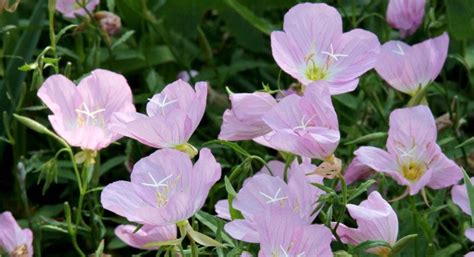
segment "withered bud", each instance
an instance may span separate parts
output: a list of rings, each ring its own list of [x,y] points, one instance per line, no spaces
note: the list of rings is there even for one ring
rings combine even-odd
[[[0,15],[3,11],[4,10],[11,13],[16,11],[17,8],[19,3],[20,3],[20,0],[16,0],[11,4],[10,5],[10,0],[0,0]]]
[[[95,19],[98,21],[102,29],[110,36],[116,35],[120,30],[121,28],[121,21],[120,17],[115,14],[111,12],[105,11],[99,11],[94,14]]]

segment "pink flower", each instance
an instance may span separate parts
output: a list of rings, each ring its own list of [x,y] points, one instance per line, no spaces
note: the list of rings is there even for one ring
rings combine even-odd
[[[474,242],[474,228],[470,228],[466,229],[464,234],[469,240]]]
[[[134,232],[137,227],[133,225],[121,225],[116,228],[115,231],[116,236],[129,246],[140,249],[157,249],[160,247],[147,247],[144,245],[151,243],[162,242],[177,239],[177,228],[174,224],[172,225],[158,226],[144,225],[136,232]]]
[[[104,189],[101,196],[101,202],[104,208],[126,218],[130,221],[145,224],[159,226],[174,224],[187,219],[194,215],[203,205],[210,189],[221,176],[221,168],[208,148],[203,148],[200,152],[200,159],[193,165],[187,154],[173,149],[165,149],[159,150],[147,157],[143,158],[135,164],[131,176],[131,182],[125,181],[120,181],[107,185]]]
[[[92,13],[98,4],[99,4],[100,0],[57,0],[56,5],[56,10],[63,14],[65,18],[76,18],[76,16],[86,16],[87,14],[86,9],[85,11],[86,8],[88,12]],[[77,3],[79,2],[80,4]]]
[[[33,257],[33,246],[32,248],[33,236],[31,229],[23,229],[19,226],[14,218],[11,213],[7,211],[0,214],[0,253],[2,249],[12,256],[24,256]]]
[[[472,251],[470,252],[463,256],[466,257],[474,257],[474,251]]]
[[[230,100],[232,105],[232,109],[229,109],[224,112],[221,130],[219,135],[219,139],[224,140],[230,140],[234,141],[241,140],[249,140],[266,134],[272,129],[262,120],[262,116],[270,110],[277,102],[270,94],[261,92],[250,93],[230,94]]]
[[[386,17],[387,21],[390,25],[392,27],[400,30],[400,34],[402,38],[412,35],[415,32],[422,22],[424,14],[425,0],[389,0]]]
[[[449,38],[446,32],[442,35],[415,45],[410,46],[400,41],[390,41],[384,44],[375,67],[377,72],[389,85],[398,90],[407,94],[413,95],[433,81],[439,74],[447,57],[449,42]]]
[[[46,80],[38,91],[39,98],[52,110],[53,114],[48,117],[55,131],[71,145],[85,149],[94,150],[99,150],[106,147],[113,142],[119,139],[120,135],[111,131],[107,128],[112,116],[116,112],[123,112],[129,114],[135,112],[131,90],[126,80],[122,75],[106,70],[97,69],[92,71],[90,75],[81,80],[77,88],[74,83],[62,75],[53,75]]]
[[[283,176],[284,164],[275,161],[269,163],[275,176],[271,176],[266,168],[262,169],[259,173],[245,181],[243,187],[238,193],[233,202],[233,207],[241,212],[245,219],[240,219],[234,220],[226,224],[224,228],[231,236],[239,240],[256,243],[261,241],[256,230],[256,217],[262,214],[266,209],[275,207],[275,209],[286,209],[291,211],[305,223],[310,224],[314,219],[318,213],[313,213],[317,205],[317,200],[324,192],[309,183],[323,183],[323,177],[316,175],[307,175],[315,170],[316,166],[306,162],[299,164],[295,161],[288,172],[288,184],[286,184],[281,176]],[[221,209],[221,213],[228,213],[228,204],[226,209]]]
[[[396,214],[388,202],[386,202],[378,192],[376,191],[370,193],[367,200],[362,201],[359,205],[348,204],[347,208],[352,218],[356,220],[358,227],[356,228],[350,228],[340,223],[336,231],[343,243],[346,243],[355,246],[369,240],[382,240],[392,245],[396,243],[398,235],[398,219]],[[389,256],[387,255],[382,255],[388,253],[389,249],[385,247],[376,247],[368,250],[368,252],[382,256]],[[337,225],[334,221],[332,225],[333,226]]]
[[[317,86],[305,92],[304,96],[290,95],[284,98],[262,117],[263,121],[273,130],[262,137],[255,139],[256,142],[279,150],[288,152],[305,157],[324,160],[333,154],[339,142],[340,138],[337,116],[331,101],[331,97],[328,90],[325,86],[326,82],[318,82]]]
[[[222,219],[227,220],[231,220],[231,217],[229,207],[229,203],[227,199],[223,199],[225,200],[218,200],[215,206],[216,216]]]
[[[256,230],[260,238],[260,246],[259,257],[278,256],[288,256],[301,257],[306,256],[329,257],[333,256],[330,245],[333,237],[331,231],[325,226],[316,224],[312,225],[304,223],[289,210],[267,210],[257,217]]]
[[[460,185],[456,185],[452,187],[451,193],[453,202],[460,207],[462,211],[468,215],[472,215],[469,199],[466,186],[467,185],[464,184]],[[474,183],[474,177],[472,177],[470,182]]]
[[[118,113],[114,115],[110,129],[118,133],[136,140],[146,145],[157,148],[173,148],[187,143],[192,134],[195,130],[203,117],[205,111],[207,95],[207,83],[199,81],[196,85],[196,91],[186,82],[182,80],[178,80],[164,87],[162,92],[153,96],[149,101],[146,107],[147,115],[136,113]]]
[[[354,183],[356,181],[366,179],[368,178],[375,173],[370,167],[362,163],[357,159],[359,158],[354,158],[347,168],[345,172],[344,173],[344,178],[347,185]]]
[[[352,91],[357,87],[358,77],[374,67],[376,61],[376,57],[380,50],[380,44],[377,38],[373,33],[359,29],[355,29],[345,33],[342,32],[342,18],[335,8],[324,4],[303,3],[295,6],[286,13],[284,19],[283,31],[271,32],[271,44],[273,56],[280,68],[306,86],[314,81],[324,80],[330,83],[329,92],[333,95]]]
[[[374,147],[361,147],[355,153],[356,157],[361,163],[366,165],[376,171],[384,173],[396,180],[398,184],[408,186],[410,195],[415,195],[425,186],[435,189],[444,188],[455,184],[463,177],[460,169],[456,163],[446,157],[436,143],[437,132],[434,118],[429,108],[425,106],[417,106],[415,107],[398,109],[392,112],[390,116],[390,126],[387,144],[387,151]]]

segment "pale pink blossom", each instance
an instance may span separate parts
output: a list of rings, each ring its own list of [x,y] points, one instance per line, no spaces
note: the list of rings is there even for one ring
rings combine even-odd
[[[5,251],[12,256],[24,256],[33,257],[33,249],[32,245],[33,239],[33,232],[29,229],[23,229],[19,226],[11,213],[7,211],[0,214],[0,253],[2,250]]]
[[[130,114],[135,112],[131,90],[126,80],[122,75],[106,70],[96,69],[88,76],[82,79],[77,88],[74,83],[64,76],[60,75],[53,75],[46,80],[38,91],[38,96],[48,107],[54,113],[48,117],[51,124],[55,131],[71,145],[85,149],[95,150],[99,150],[106,147],[122,136],[107,129],[113,114],[117,112],[122,112],[126,114]]]
[[[332,240],[333,236],[329,228],[323,225],[313,224],[308,224],[299,219],[294,213],[288,210],[276,209],[278,210],[266,210],[257,217],[256,230],[260,238],[260,246],[259,257],[280,256],[284,256],[303,257],[307,256],[328,257],[333,256],[330,244]]]
[[[304,96],[293,94],[284,98],[261,118],[272,130],[263,136],[255,139],[256,142],[275,149],[288,152],[305,157],[324,160],[331,156],[339,143],[340,137],[336,112],[332,104],[330,95],[325,82],[318,82],[317,86],[305,92]]]
[[[305,162],[300,164],[296,162],[292,164],[288,172],[288,184],[283,180],[284,168],[284,164],[275,161],[268,164],[272,167],[273,176],[271,176],[268,169],[264,168],[258,173],[252,177],[246,179],[242,188],[237,194],[233,201],[233,207],[241,212],[245,219],[237,219],[230,222],[225,225],[225,230],[233,237],[239,240],[256,243],[261,241],[256,230],[256,217],[269,208],[282,209],[286,209],[292,212],[305,223],[310,224],[314,219],[318,213],[314,211],[318,205],[317,200],[324,192],[310,183],[323,184],[323,177],[316,175],[310,175],[317,167],[309,162]],[[221,209],[221,216],[228,211],[229,210]]]
[[[344,174],[345,183],[348,185],[353,183],[356,181],[360,180],[364,180],[368,178],[376,172],[368,166],[362,163],[357,159],[359,158],[354,158],[345,171]]]
[[[270,110],[277,103],[273,96],[267,93],[261,92],[257,92],[253,93],[233,93],[229,96],[232,106],[232,108],[225,111],[223,117],[223,121],[218,139],[225,140],[235,141],[242,140],[249,140],[266,134],[271,131],[270,127],[262,120],[262,116]]]
[[[115,229],[115,233],[118,238],[128,245],[135,248],[142,249],[158,249],[159,247],[154,246],[150,247],[145,245],[152,243],[163,242],[172,240],[177,239],[177,228],[174,224],[172,225],[158,226],[144,225],[136,232],[137,226],[131,225],[120,225]]]
[[[391,27],[400,30],[400,34],[402,38],[412,35],[417,29],[419,27],[423,20],[425,5],[425,0],[389,0],[386,16],[387,20]]]
[[[435,38],[429,39],[420,43],[410,46],[403,42],[399,41],[390,41],[384,44],[375,67],[377,72],[389,85],[399,91],[412,95],[416,94],[430,83],[435,80],[441,71],[447,56],[449,44],[449,37],[447,33],[443,33],[442,35]]]
[[[336,231],[342,242],[355,246],[369,240],[382,240],[393,246],[396,243],[398,235],[398,219],[395,212],[388,202],[384,200],[380,194],[376,191],[370,193],[367,200],[362,201],[359,205],[349,204],[346,206],[352,218],[356,220],[358,228],[350,228],[343,224],[339,224]],[[368,250],[368,252],[381,255],[379,256],[388,256],[389,250],[387,247],[376,247]],[[336,226],[336,222],[333,222],[332,226]]]
[[[434,118],[429,108],[425,106],[417,106],[415,107],[405,108],[394,110],[390,116],[390,127],[386,146],[387,151],[374,147],[361,147],[355,153],[356,157],[360,163],[368,166],[375,171],[383,173],[391,177],[396,180],[398,184],[407,186],[409,190],[409,195],[415,195],[423,188],[427,186],[433,189],[445,188],[455,184],[462,178],[462,173],[459,167],[456,163],[445,156],[436,142],[437,132]]]
[[[126,218],[130,221],[145,224],[159,226],[174,224],[186,220],[195,214],[203,205],[211,188],[221,175],[221,168],[208,148],[203,148],[200,152],[198,161],[193,165],[187,154],[173,149],[164,149],[158,150],[149,156],[142,159],[136,163],[131,174],[131,182],[125,181],[118,181],[105,186],[101,196],[101,203],[104,208]]]
[[[373,33],[360,29],[356,29],[343,33],[341,16],[335,8],[322,3],[302,3],[293,7],[285,14],[283,27],[283,31],[276,31],[271,33],[271,44],[273,57],[281,69],[302,83],[311,87],[316,85],[308,85],[314,81],[326,81],[330,83],[329,92],[333,95],[353,91],[357,86],[360,76],[375,66],[376,57],[380,50],[380,44],[377,38]]]
[[[204,114],[206,105],[207,93],[207,83],[203,82],[197,82],[195,91],[186,81],[178,80],[165,87],[161,93],[157,94],[150,98],[146,107],[147,115],[139,113],[116,113],[113,118],[113,122],[109,128],[115,132],[134,139],[146,145],[157,148],[173,148],[187,143],[189,139],[198,126]]]
[[[461,184],[463,185],[456,185],[452,187],[451,193],[453,202],[460,207],[463,212],[472,217],[472,213],[468,194],[467,189],[465,184]],[[474,242],[474,228],[470,228],[465,230],[465,236],[470,240]],[[471,183],[474,183],[474,177],[471,177]]]
[[[89,11],[89,13],[92,13],[101,0],[57,0],[56,5],[56,10],[63,14],[65,18],[76,18],[76,16],[87,16]]]

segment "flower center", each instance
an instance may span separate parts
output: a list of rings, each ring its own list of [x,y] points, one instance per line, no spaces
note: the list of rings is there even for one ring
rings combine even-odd
[[[286,249],[281,245],[280,244],[279,248],[272,251],[272,257],[290,257],[289,253],[288,253],[294,244],[294,242],[291,242],[289,247]],[[303,257],[305,256],[305,252],[302,252],[296,255],[294,256],[296,257]]]
[[[306,115],[305,113],[302,117],[301,122],[300,120],[300,125],[293,128],[293,130],[297,130],[300,129],[305,131],[310,124],[310,122],[314,119],[315,115],[311,116],[307,121],[306,119]]]
[[[149,98],[148,99],[150,102],[156,104],[161,110],[161,114],[164,115],[165,113],[165,107],[173,103],[177,102],[176,98],[175,100],[173,100],[167,101],[167,96],[165,93],[163,97],[161,97],[161,93],[158,97],[158,99],[156,100]]]
[[[409,163],[403,165],[402,168],[402,174],[407,180],[412,181],[416,181],[420,178],[421,178],[425,171],[426,171],[426,167],[424,164],[411,161],[407,162]]]
[[[324,51],[320,52],[323,54],[327,55],[336,61],[340,60],[339,59],[339,57],[346,57],[349,55],[343,54],[338,54],[334,52],[334,49],[332,44],[330,44],[330,52]]]
[[[286,196],[279,196],[280,192],[281,192],[281,188],[278,188],[278,189],[274,195],[273,197],[266,194],[260,191],[259,193],[263,196],[268,199],[266,203],[267,204],[273,203],[276,202],[280,202],[280,204],[284,206],[284,200],[288,199],[288,197]]]
[[[324,80],[327,76],[327,72],[321,69],[311,60],[306,69],[305,74],[308,79],[314,81]]]
[[[102,115],[99,116],[98,114],[105,112],[106,109],[102,108],[103,109],[98,109],[92,112],[85,102],[82,103],[82,108],[78,109],[74,109],[78,115],[77,116],[77,121],[76,121],[79,126],[90,125],[96,126],[103,127],[105,123]]]
[[[166,181],[170,179],[173,175],[171,174],[161,180],[157,182],[156,180],[151,173],[148,173],[149,176],[153,183],[142,183],[144,186],[156,188],[156,193],[157,207],[162,207],[166,205],[168,201],[169,197],[170,189],[169,185],[165,183]]]
[[[28,249],[26,244],[22,244],[13,250],[10,255],[12,257],[27,257],[28,255]]]

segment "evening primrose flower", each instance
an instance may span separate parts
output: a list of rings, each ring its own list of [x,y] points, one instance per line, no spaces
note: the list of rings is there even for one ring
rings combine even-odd
[[[89,13],[93,12],[97,5],[99,4],[100,0],[57,0],[56,5],[56,10],[63,14],[65,18],[76,18],[76,16],[86,16],[88,11]]]
[[[128,245],[135,248],[140,249],[148,250],[153,249],[157,249],[160,247],[154,246],[145,246],[148,244],[158,242],[163,242],[172,240],[177,239],[177,228],[174,224],[172,225],[158,226],[144,225],[137,231],[137,226],[131,225],[119,225],[115,230],[115,235],[121,240]]]
[[[120,134],[134,139],[146,145],[156,148],[180,148],[186,144],[200,122],[204,114],[206,105],[207,93],[207,83],[199,81],[196,85],[196,91],[186,82],[182,80],[178,80],[165,87],[161,93],[157,94],[150,98],[146,107],[147,115],[139,113],[115,113],[110,129]]]
[[[19,226],[11,213],[7,211],[0,214],[0,252],[5,251],[10,256],[15,257],[13,256],[32,257],[33,255],[33,246],[32,248],[33,236],[31,229],[23,229]]]
[[[232,106],[232,108],[225,111],[223,117],[223,121],[218,139],[225,140],[235,141],[242,140],[249,140],[257,137],[262,136],[271,131],[271,128],[262,120],[262,116],[270,110],[277,102],[274,97],[267,93],[261,92],[257,92],[253,93],[233,93],[229,96]]]
[[[391,27],[395,28],[400,30],[400,34],[402,38],[412,35],[415,32],[422,22],[424,14],[425,4],[425,0],[389,0],[386,16],[387,20]]]
[[[436,143],[437,132],[434,118],[429,108],[425,106],[414,107],[398,109],[392,112],[390,116],[390,128],[388,133],[387,146],[387,151],[374,147],[361,147],[355,153],[356,157],[360,163],[366,165],[375,171],[384,173],[396,180],[398,184],[408,186],[409,194],[413,196],[426,186],[435,189],[444,188],[456,184],[462,177],[462,173],[458,165],[443,154],[440,148]]]
[[[294,215],[291,211],[279,209],[275,210],[267,209],[257,217],[256,230],[260,238],[260,246],[259,257],[275,256],[290,257],[306,257],[310,256],[327,257],[333,256],[332,251],[330,246],[333,236],[329,228],[318,224],[307,224]]]
[[[443,33],[442,35],[411,46],[401,41],[390,41],[384,44],[375,67],[377,72],[389,85],[397,90],[410,95],[414,95],[436,79],[440,72],[443,66],[447,56],[449,44],[449,37],[447,33]]]
[[[333,95],[352,91],[357,87],[360,76],[375,66],[376,57],[380,50],[380,44],[377,38],[373,33],[360,29],[356,29],[343,33],[341,16],[335,8],[321,3],[302,3],[293,7],[285,14],[283,27],[283,31],[276,31],[271,33],[271,45],[273,57],[281,69],[308,87],[317,85],[307,85],[315,81],[326,81],[330,83],[329,92]]]
[[[54,114],[49,116],[49,118],[51,124],[55,131],[71,145],[84,149],[93,150],[99,150],[106,147],[122,136],[109,130],[108,125],[111,120],[112,115],[116,112],[121,112],[130,114],[135,112],[131,90],[126,80],[122,75],[106,70],[96,69],[88,76],[82,79],[78,86],[63,75],[53,75],[46,80],[38,91],[38,96]]]
[[[388,202],[384,200],[380,194],[376,191],[370,193],[367,200],[362,201],[359,205],[348,204],[347,208],[351,217],[356,220],[358,227],[356,228],[350,228],[343,224],[339,224],[336,231],[342,242],[348,244],[356,246],[368,240],[382,240],[393,246],[396,243],[398,235],[398,219],[395,212]],[[367,252],[382,256],[389,256],[390,249],[386,247],[375,247],[367,250]],[[333,221],[333,226],[337,225]]]
[[[472,212],[469,200],[467,189],[465,184],[461,184],[463,185],[456,185],[452,187],[451,193],[453,202],[460,207],[462,211],[466,214],[470,216],[472,216]],[[474,228],[470,228],[465,230],[465,236],[470,240],[474,242]],[[474,183],[474,177],[471,177],[471,183]]]
[[[284,182],[283,177],[284,164],[280,162],[269,162],[274,176],[270,175],[269,171],[265,168],[254,176],[246,180],[242,188],[237,194],[233,201],[233,207],[241,212],[244,218],[234,220],[226,224],[224,228],[234,239],[255,243],[262,242],[256,230],[256,217],[260,215],[268,208],[281,209],[287,209],[294,213],[296,217],[308,224],[312,222],[318,213],[313,211],[317,208],[317,200],[324,192],[310,183],[323,184],[323,177],[316,175],[308,175],[316,169],[316,166],[308,162],[300,164],[294,162],[288,172],[288,184]],[[228,210],[228,206],[221,202],[218,207],[220,212],[221,217],[229,217]]]
[[[304,96],[293,94],[284,98],[262,117],[263,121],[271,128],[271,131],[263,136],[255,139],[256,142],[275,149],[288,152],[305,157],[326,160],[333,154],[339,142],[340,138],[337,116],[333,106],[326,82],[317,82],[317,85],[305,92]]]
[[[203,205],[211,188],[221,175],[221,167],[208,148],[203,148],[200,152],[198,161],[193,165],[187,154],[173,149],[164,149],[158,150],[149,156],[142,159],[136,163],[131,174],[131,181],[117,181],[106,186],[101,195],[101,203],[104,208],[126,218],[132,222],[157,226],[171,225],[186,220],[195,214]]]

